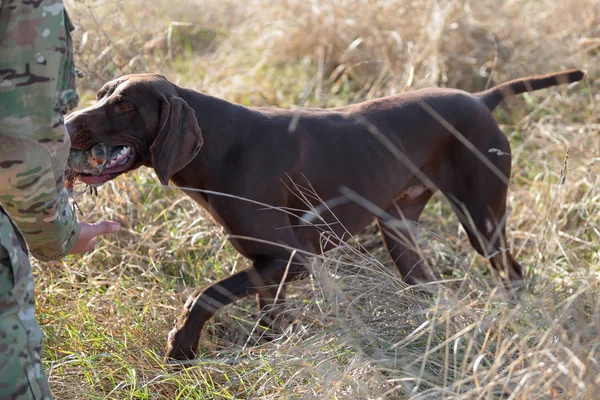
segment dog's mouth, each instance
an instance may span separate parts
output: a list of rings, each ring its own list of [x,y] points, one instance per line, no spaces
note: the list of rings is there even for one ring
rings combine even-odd
[[[134,150],[129,146],[117,146],[107,147],[102,144],[98,144],[89,151],[83,152],[80,154],[72,150],[69,159],[69,166],[81,182],[91,186],[99,186],[106,182],[115,178],[131,169],[136,160],[136,155]]]

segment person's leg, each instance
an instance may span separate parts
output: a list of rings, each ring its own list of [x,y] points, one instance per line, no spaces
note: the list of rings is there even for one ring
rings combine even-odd
[[[35,306],[33,277],[24,239],[0,206],[0,399],[8,398],[13,399],[53,399],[50,390],[41,362],[41,355],[43,344],[43,335],[34,313]]]

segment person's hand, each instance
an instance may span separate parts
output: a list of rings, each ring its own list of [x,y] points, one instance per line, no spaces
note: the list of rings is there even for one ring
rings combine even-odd
[[[83,222],[80,222],[80,234],[78,239],[73,248],[69,252],[69,254],[82,254],[93,250],[98,240],[98,235],[113,233],[119,231],[121,227],[119,223],[115,222],[103,221],[95,224],[91,224]]]

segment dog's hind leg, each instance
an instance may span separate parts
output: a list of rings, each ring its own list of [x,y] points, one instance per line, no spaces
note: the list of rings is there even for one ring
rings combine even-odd
[[[422,259],[417,250],[414,240],[416,223],[433,193],[424,186],[417,185],[400,194],[397,199],[386,211],[393,219],[385,221],[380,218],[377,221],[381,235],[388,251],[404,280],[410,285],[431,281],[431,275],[427,272]]]
[[[496,134],[488,136],[486,143],[477,145],[481,152],[480,156],[486,157],[489,163],[483,163],[480,158],[472,154],[471,150],[463,148],[457,152],[454,169],[461,171],[460,175],[454,172],[452,182],[444,182],[440,188],[449,200],[455,212],[466,231],[470,242],[476,251],[488,259],[493,269],[498,273],[505,284],[514,279],[519,280],[523,278],[523,268],[513,257],[508,247],[506,233],[506,206],[508,185],[511,169],[511,159],[508,141],[498,127],[494,126]],[[501,151],[489,151],[494,148]]]
[[[477,252],[488,259],[493,269],[497,271],[501,279],[506,283],[513,279],[519,280],[523,278],[523,271],[521,266],[513,257],[508,247],[506,235],[506,211],[505,204],[506,194],[504,190],[498,197],[490,196],[489,192],[481,193],[475,198],[462,196],[451,200],[452,206],[467,233],[470,243]]]

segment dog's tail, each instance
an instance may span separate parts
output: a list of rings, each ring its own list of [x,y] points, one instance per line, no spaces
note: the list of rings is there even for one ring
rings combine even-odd
[[[534,91],[562,84],[575,82],[583,79],[587,72],[577,69],[570,70],[553,73],[517,79],[506,82],[491,88],[485,91],[473,94],[481,99],[490,111],[497,107],[503,100],[509,97],[526,92]]]

